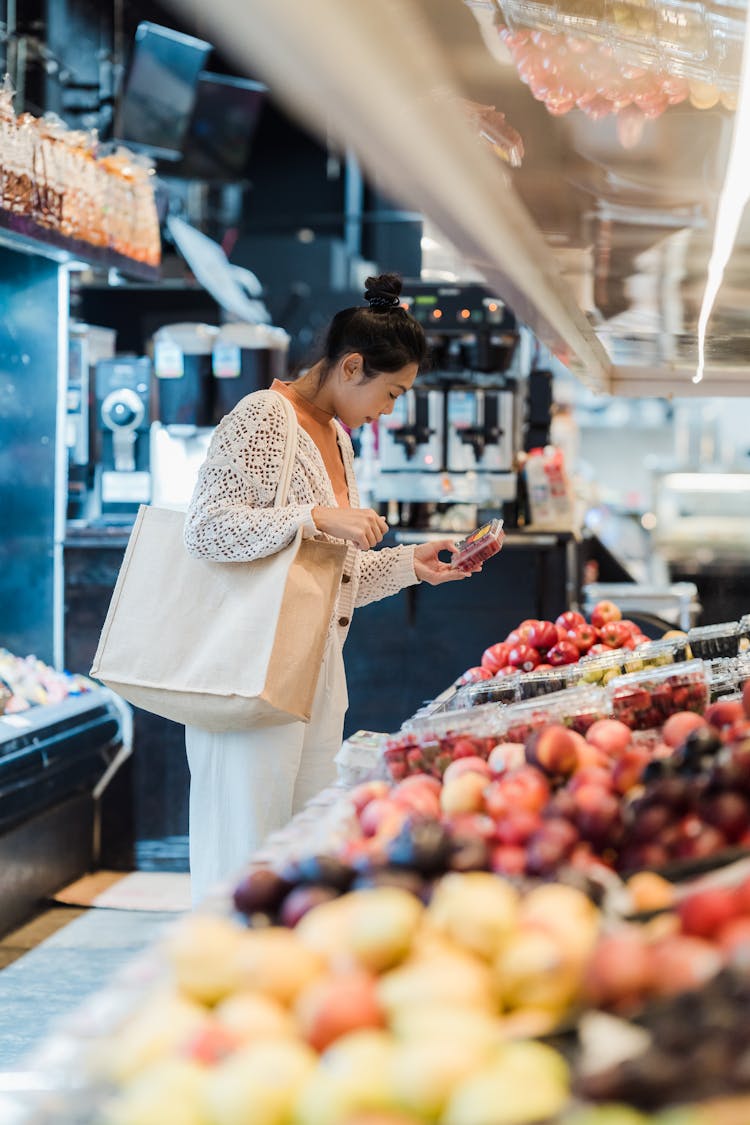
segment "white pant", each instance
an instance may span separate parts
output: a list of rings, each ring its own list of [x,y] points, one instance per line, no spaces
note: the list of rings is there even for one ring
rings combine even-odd
[[[334,630],[326,647],[309,723],[296,722],[239,732],[212,733],[193,727],[186,727],[186,748],[190,772],[189,845],[193,905],[197,904],[211,887],[239,873],[270,832],[284,826],[310,798],[333,781],[335,773],[334,757],[341,746],[344,717],[348,704],[344,666],[340,643]]]

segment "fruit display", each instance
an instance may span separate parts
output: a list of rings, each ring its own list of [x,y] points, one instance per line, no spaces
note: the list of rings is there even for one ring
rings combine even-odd
[[[0,648],[0,714],[11,714],[27,710],[32,707],[57,703],[72,695],[79,695],[93,689],[96,685],[84,676],[58,672],[31,654],[24,658],[15,656],[7,650]]]
[[[708,703],[709,694],[706,673],[702,661],[690,661],[678,666],[669,666],[631,673],[613,679],[607,688],[614,717],[625,723],[631,730],[642,730],[662,725],[672,714],[683,711],[703,712]]]
[[[169,978],[115,1035],[98,1043],[92,1062],[96,1075],[117,1089],[101,1120],[117,1125],[162,1121],[207,1125],[337,1125],[438,1122],[442,1125],[522,1125],[553,1118],[569,1103],[569,1071],[561,1055],[552,1047],[524,1037],[547,1029],[570,1006],[598,932],[599,914],[584,895],[570,887],[543,887],[524,898],[507,882],[485,873],[448,876],[436,886],[428,907],[405,889],[384,886],[357,890],[309,909],[292,930],[276,926],[248,929],[228,919],[196,915],[178,924],[164,945]]]

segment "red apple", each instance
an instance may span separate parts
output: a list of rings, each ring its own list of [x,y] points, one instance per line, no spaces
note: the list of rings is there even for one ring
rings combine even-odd
[[[716,887],[694,892],[681,901],[677,908],[683,932],[690,935],[704,938],[713,939],[724,926],[739,914],[739,905],[734,891],[727,888]]]
[[[525,765],[525,748],[523,743],[509,743],[497,744],[490,753],[488,759],[488,764],[494,778]]]
[[[530,645],[521,643],[511,648],[508,657],[508,663],[517,669],[524,671],[530,671],[536,667],[540,662],[540,656],[538,651]]]
[[[534,626],[538,623],[536,620],[528,619],[523,622],[515,629],[510,632],[506,638],[506,643],[513,647],[522,644],[532,644],[529,639]]]
[[[555,645],[558,640],[558,636],[556,627],[551,621],[536,621],[531,627],[528,640],[528,643],[539,651],[544,652]]]
[[[603,655],[612,651],[607,645],[597,642],[589,648],[587,655],[591,657],[596,656]]]
[[[599,636],[598,631],[593,626],[585,622],[573,627],[566,632],[566,640],[575,645],[580,654],[587,653],[593,645],[597,643]]]
[[[600,641],[610,648],[615,649],[627,646],[632,639],[630,632],[621,621],[613,620],[604,623],[598,628]]]
[[[468,669],[460,676],[457,682],[460,685],[477,682],[492,678],[492,672],[487,668],[479,666],[475,666]]]
[[[494,675],[499,669],[507,664],[507,659],[511,646],[504,642],[499,642],[488,647],[483,654],[481,661],[481,666],[487,668]]]
[[[476,813],[458,813],[443,817],[443,824],[450,832],[452,836],[467,839],[472,838],[486,840],[494,840],[496,829],[496,822],[491,816],[484,813],[474,812]]]
[[[562,613],[555,619],[555,624],[567,631],[577,625],[581,625],[586,623],[583,615],[578,612],[569,610]]]
[[[403,793],[415,788],[427,788],[438,796],[441,789],[441,781],[429,774],[425,773],[416,773],[403,780],[393,789],[393,793]]]
[[[576,663],[578,662],[580,655],[578,648],[569,641],[561,641],[548,650],[547,654],[547,662],[555,667],[565,665]]]
[[[619,621],[622,619],[622,612],[616,604],[608,600],[603,600],[596,604],[593,609],[590,616],[592,624],[599,630],[605,623]]]

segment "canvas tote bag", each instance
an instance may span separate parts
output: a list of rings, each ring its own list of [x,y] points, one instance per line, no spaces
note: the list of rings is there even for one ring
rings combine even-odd
[[[266,558],[245,562],[216,562],[190,557],[183,542],[184,512],[141,506],[129,541],[90,673],[131,703],[153,713],[215,733],[300,720],[309,720],[329,625],[338,592],[347,546],[297,535],[289,546]],[[297,442],[297,418],[289,401],[280,394],[288,419],[288,437],[275,504],[282,507],[287,501]]]

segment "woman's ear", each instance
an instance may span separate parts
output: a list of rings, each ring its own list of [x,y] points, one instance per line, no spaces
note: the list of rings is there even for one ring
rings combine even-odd
[[[344,380],[348,382],[359,382],[363,373],[363,356],[359,353],[350,353],[343,358],[341,370]]]

